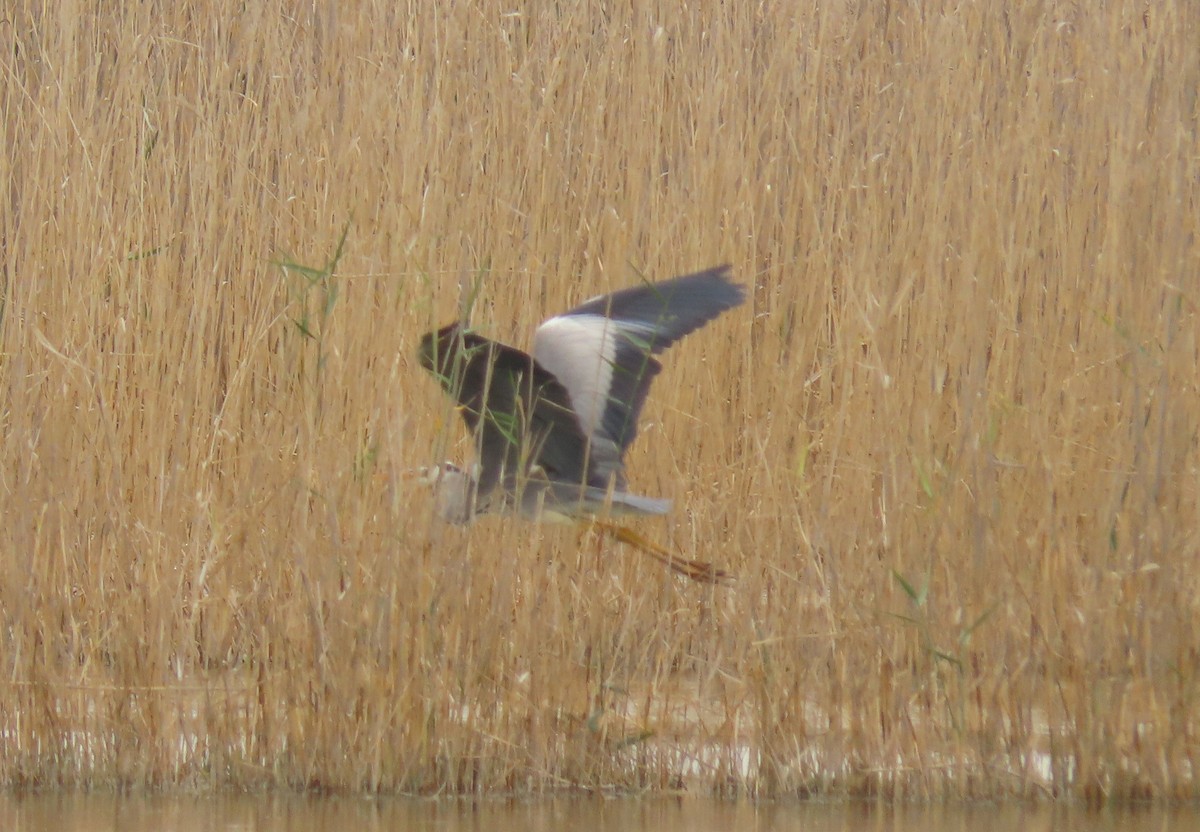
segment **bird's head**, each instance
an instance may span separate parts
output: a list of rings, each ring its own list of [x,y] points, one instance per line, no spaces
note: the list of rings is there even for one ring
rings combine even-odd
[[[440,517],[447,522],[457,525],[463,525],[470,522],[476,512],[474,506],[476,495],[476,474],[468,472],[451,462],[444,463],[419,468],[414,472],[416,481],[433,489],[437,511]]]

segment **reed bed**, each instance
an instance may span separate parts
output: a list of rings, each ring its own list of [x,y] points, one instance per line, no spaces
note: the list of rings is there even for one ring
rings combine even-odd
[[[50,4],[15,0],[0,21],[0,618],[0,784],[142,788],[302,788],[421,793],[682,790],[700,794],[1116,799],[1195,799],[1200,736],[1200,394],[1198,388],[1200,7],[1193,3],[960,3],[594,4],[183,2]],[[526,347],[540,318],[603,291],[730,261],[750,301],[669,353],[628,464],[636,491],[675,499],[673,514],[635,527],[675,551],[737,573],[732,588],[694,586],[607,540],[509,518],[486,518],[463,531],[434,522],[430,497],[404,475],[414,466],[470,453],[464,427],[413,353],[420,336],[472,304],[477,329]]]

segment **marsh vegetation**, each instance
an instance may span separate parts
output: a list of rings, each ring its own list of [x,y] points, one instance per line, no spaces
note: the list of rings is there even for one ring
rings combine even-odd
[[[298,787],[431,793],[597,789],[898,797],[1195,798],[1200,686],[1200,484],[1198,356],[1200,13],[1191,2],[1081,4],[737,3],[653,10],[580,4],[317,4],[224,2],[58,5],[15,0],[0,24],[0,783],[79,786]],[[608,542],[503,516],[446,528],[406,470],[470,452],[465,430],[414,354],[421,334],[453,320],[468,296],[480,331],[521,346],[541,318],[602,292],[726,262],[750,299],[667,357],[628,463],[637,492],[673,498],[674,513],[635,528],[676,552],[737,574],[733,587],[695,586]]]

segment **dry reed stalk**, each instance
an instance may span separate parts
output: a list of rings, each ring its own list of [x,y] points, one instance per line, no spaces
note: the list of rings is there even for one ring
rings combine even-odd
[[[463,4],[313,12],[285,4],[177,3],[79,9],[16,0],[0,26],[0,431],[1,783],[46,785],[283,786],[418,792],[627,788],[938,797],[1195,798],[1197,791],[1198,499],[1198,10],[1187,2],[1003,10],[972,4],[731,4],[712,12]],[[499,517],[460,531],[431,523],[427,496],[407,490],[400,472],[465,448],[460,426],[412,354],[418,338],[475,293],[474,323],[504,338],[589,295],[727,260],[753,288],[753,303],[677,351],[655,387],[632,465],[638,490],[675,497],[677,513],[638,532],[740,576],[731,589],[687,585],[614,546]]]

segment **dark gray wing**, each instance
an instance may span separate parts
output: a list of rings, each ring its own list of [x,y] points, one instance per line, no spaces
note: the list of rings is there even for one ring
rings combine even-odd
[[[698,273],[635,287],[592,299],[578,307],[544,322],[536,332],[533,352],[537,363],[552,374],[566,391],[583,433],[591,439],[591,479],[606,481],[611,474],[620,478],[622,455],[637,436],[637,421],[654,377],[662,369],[655,356],[686,335],[745,301],[743,288],[729,280],[730,267],[725,265]]]
[[[418,352],[421,365],[438,379],[444,389],[460,406],[461,415],[476,438],[479,460],[478,496],[481,500],[503,481],[509,484],[536,463],[551,480],[582,483],[586,475],[587,441],[572,411],[568,392],[526,353],[483,337],[462,328],[458,323],[424,335]]]

